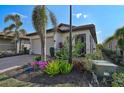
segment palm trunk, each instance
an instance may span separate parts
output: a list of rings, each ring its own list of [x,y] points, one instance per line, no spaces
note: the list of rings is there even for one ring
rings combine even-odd
[[[41,58],[43,56],[44,59],[44,53],[45,55],[44,50],[44,42],[43,35],[41,35],[40,40],[41,38],[40,42],[41,40]]]
[[[17,55],[17,39],[15,42],[15,52]]]
[[[44,43],[44,61],[46,61],[46,30],[45,28],[45,32]]]
[[[18,41],[20,41],[19,44],[20,42],[19,47],[19,54],[21,51],[21,39]]]

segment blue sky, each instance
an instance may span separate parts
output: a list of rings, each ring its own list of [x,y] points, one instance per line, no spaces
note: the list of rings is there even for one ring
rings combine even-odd
[[[90,6],[82,5],[80,6],[73,6],[73,25],[81,25],[88,24],[92,23],[96,25],[96,30],[98,41],[101,42],[105,40],[105,39],[113,34],[117,28],[124,26],[124,6]],[[23,24],[23,28],[27,30],[28,33],[33,32],[35,31],[32,24],[32,13],[34,6],[29,5],[25,6],[24,5],[22,6],[16,5],[18,6],[2,5],[0,7],[0,31],[2,31],[4,27],[5,27],[11,23],[12,22],[6,23],[4,23],[4,17],[9,14],[13,14],[17,13],[21,16]],[[69,23],[69,6],[65,6],[63,5],[59,6],[50,5],[52,6],[47,6],[50,10],[54,12],[57,18],[59,24],[60,23]],[[49,21],[48,28],[52,27],[51,26],[50,23]]]

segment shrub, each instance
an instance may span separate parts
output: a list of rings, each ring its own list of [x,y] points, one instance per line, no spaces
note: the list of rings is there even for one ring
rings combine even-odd
[[[80,41],[82,40],[78,40],[74,46],[73,45],[73,50],[72,51],[73,57],[79,57],[83,55],[84,53],[83,54],[81,50],[82,50],[83,47],[84,49],[85,45],[85,44]]]
[[[51,76],[58,75],[56,74],[60,73],[59,67],[60,69],[59,65],[60,67],[59,63],[60,64],[58,60],[53,60],[55,61],[49,62],[44,71],[45,72],[49,75]]]
[[[75,68],[76,69],[81,72],[84,71],[91,71],[92,69],[92,64],[90,60],[86,58],[74,58],[73,60],[73,64]]]
[[[56,52],[56,56],[58,59],[67,60],[68,58],[68,52],[67,48],[64,47],[62,48]]]
[[[112,76],[112,87],[124,87],[124,73],[120,72],[122,73],[113,73]]]
[[[42,57],[40,55],[38,56],[33,57],[33,61],[41,61],[42,59]]]
[[[62,74],[66,74],[70,73],[73,67],[73,65],[68,63],[66,60],[54,60],[51,62],[49,62],[44,71],[46,73],[51,76],[54,76],[60,73]]]
[[[64,61],[60,62],[60,71],[62,74],[66,74],[70,73],[73,67],[73,64],[69,64],[67,61]]]
[[[86,56],[85,54],[86,58],[93,60],[100,60],[105,59],[103,57],[103,53],[102,52],[103,46],[99,44],[97,44],[96,49],[96,51],[90,54],[86,54]]]
[[[78,40],[72,48],[72,56],[75,57],[79,57],[83,55],[85,54],[83,53],[82,52],[82,48],[86,47],[85,46],[85,44],[80,41],[82,40]],[[69,51],[68,47],[68,45],[69,47],[68,42],[65,42],[63,47],[61,48],[56,52],[56,56],[58,59],[67,60],[68,58]]]

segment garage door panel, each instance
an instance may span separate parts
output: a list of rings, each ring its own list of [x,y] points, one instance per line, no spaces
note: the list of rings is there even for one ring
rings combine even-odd
[[[33,39],[32,42],[32,52],[35,54],[41,54],[41,48],[40,39]]]

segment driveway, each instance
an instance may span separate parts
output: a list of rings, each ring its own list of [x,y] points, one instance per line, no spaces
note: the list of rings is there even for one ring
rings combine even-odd
[[[32,60],[34,56],[35,55],[23,55],[19,56],[9,57],[4,58],[0,58],[0,70],[1,70],[9,68],[16,66],[20,66],[28,63],[34,61]]]

